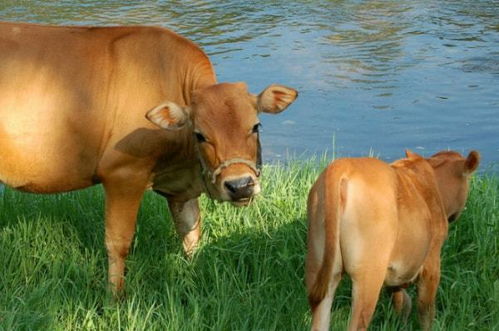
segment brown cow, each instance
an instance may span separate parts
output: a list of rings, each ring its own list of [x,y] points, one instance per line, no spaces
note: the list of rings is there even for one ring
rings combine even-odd
[[[325,330],[329,329],[330,311],[335,291],[343,273],[348,273],[352,280],[352,290],[353,304],[349,330],[366,330],[375,308],[383,282],[392,292],[392,297],[396,311],[403,312],[406,319],[411,309],[411,300],[403,288],[417,279],[418,285],[418,306],[423,329],[429,330],[434,316],[434,303],[440,275],[440,251],[448,231],[448,222],[456,219],[464,207],[467,197],[470,174],[478,168],[479,154],[473,150],[465,160],[459,153],[450,151],[440,152],[427,159],[407,150],[407,158],[389,164],[373,158],[340,159],[332,163],[320,176],[310,191],[308,202],[308,251],[306,263],[306,284],[312,312],[312,330]]]
[[[296,99],[297,91],[283,86],[273,84],[257,96],[248,93],[245,83],[218,83],[210,60],[194,43],[166,29],[155,27],[60,27],[29,24],[0,23],[0,181],[22,191],[41,193],[61,192],[84,188],[99,183],[104,185],[106,204],[106,244],[109,262],[109,279],[116,293],[123,287],[124,264],[135,229],[137,211],[144,192],[149,187],[166,197],[178,233],[183,239],[185,253],[190,253],[200,238],[200,219],[197,197],[205,191],[211,198],[246,206],[252,197],[260,191],[259,168],[258,112],[279,113]]]

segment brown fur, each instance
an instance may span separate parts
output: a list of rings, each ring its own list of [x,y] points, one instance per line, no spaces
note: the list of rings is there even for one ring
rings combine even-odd
[[[283,110],[298,97],[296,90],[273,84],[257,97],[249,93],[244,83],[217,83],[211,62],[198,46],[174,32],[158,27],[61,27],[0,22],[0,181],[20,190],[41,193],[61,192],[83,188],[102,182],[106,196],[106,243],[109,259],[109,279],[117,292],[123,285],[124,263],[135,229],[136,216],[144,190],[152,188],[167,198],[178,232],[183,239],[186,252],[190,254],[200,237],[200,221],[197,197],[204,191],[213,198],[244,206],[259,190],[258,173],[250,166],[257,161],[258,135],[252,132],[259,112],[275,113]],[[252,178],[251,188],[245,191],[245,198],[231,196],[225,182],[248,177]],[[245,163],[232,163],[221,171],[214,183],[202,176],[201,163],[205,164],[207,172],[212,172],[221,164],[231,158],[246,159]],[[204,133],[209,141],[198,144],[193,131]]]
[[[423,329],[429,330],[434,313],[434,302],[440,275],[440,249],[447,235],[447,219],[456,218],[464,207],[467,198],[469,175],[478,168],[479,154],[473,150],[466,159],[453,151],[439,152],[427,160],[408,150],[407,158],[395,162],[390,165],[372,158],[340,159],[332,163],[320,176],[310,191],[308,203],[309,226],[306,283],[312,314],[312,330],[324,330],[329,328],[330,309],[336,288],[343,273],[348,273],[353,281],[353,307],[349,330],[366,330],[369,324],[383,283],[391,288],[395,308],[406,317],[410,311],[410,300],[403,288],[413,281],[418,280],[418,305]]]

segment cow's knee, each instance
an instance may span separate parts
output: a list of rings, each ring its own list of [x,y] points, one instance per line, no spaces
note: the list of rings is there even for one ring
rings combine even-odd
[[[128,255],[131,244],[132,243],[128,240],[120,240],[106,239],[106,246],[107,252],[109,257],[116,260],[117,261],[126,259]]]

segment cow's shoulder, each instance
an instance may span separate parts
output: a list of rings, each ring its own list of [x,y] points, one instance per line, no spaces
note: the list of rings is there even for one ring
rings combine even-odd
[[[443,214],[442,203],[435,176],[433,169],[426,159],[421,158],[415,159],[406,158],[396,161],[390,165],[395,171],[397,175],[397,193],[399,209],[413,215],[418,213],[423,218],[442,218]]]

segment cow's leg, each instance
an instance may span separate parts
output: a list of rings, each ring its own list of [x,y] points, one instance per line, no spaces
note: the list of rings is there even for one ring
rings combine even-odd
[[[176,230],[183,242],[183,247],[187,256],[191,256],[201,236],[201,222],[198,199],[196,198],[183,202],[178,202],[168,197],[168,203],[171,215],[172,215]]]
[[[372,231],[361,236],[356,241],[352,240],[352,233],[344,238],[351,240],[348,249],[342,250],[345,268],[352,280],[352,310],[348,330],[352,331],[363,330],[367,330],[372,317],[374,313],[381,289],[385,280],[388,267],[390,253],[392,249],[391,245],[381,244],[379,240],[376,248],[376,237],[381,238],[386,238],[388,244],[393,240],[393,234],[388,231],[384,234],[380,231]]]
[[[336,290],[339,283],[341,279],[341,272],[333,272],[333,274],[328,282],[329,283],[328,290],[324,298],[320,302],[313,304],[311,308],[312,312],[312,323],[311,330],[324,330],[324,331],[329,329],[331,314],[331,308]]]
[[[108,256],[108,277],[110,286],[114,295],[120,294],[124,284],[124,278],[125,262],[135,231],[136,220],[137,214],[145,188],[145,182],[139,181],[135,181],[129,178],[116,178],[103,181],[106,198],[106,207],[105,240]]]
[[[436,295],[440,279],[440,256],[436,255],[431,258],[428,258],[419,277],[418,284],[418,309],[421,325],[423,330],[430,330],[432,322],[435,316],[435,303]]]
[[[412,309],[412,303],[410,297],[404,289],[398,287],[390,289],[391,293],[392,301],[395,311],[401,316],[404,323],[407,323],[408,318]]]
[[[385,277],[385,271],[381,268],[373,268],[369,270],[363,270],[351,275],[352,279],[352,312],[348,330],[352,331],[363,330],[367,330],[369,324],[375,309],[383,282]]]

